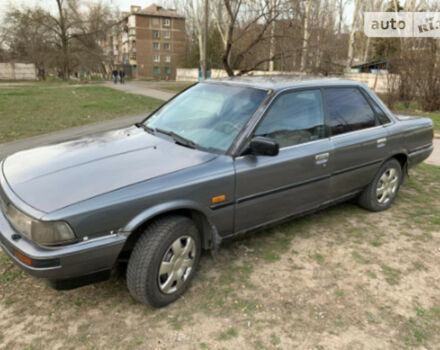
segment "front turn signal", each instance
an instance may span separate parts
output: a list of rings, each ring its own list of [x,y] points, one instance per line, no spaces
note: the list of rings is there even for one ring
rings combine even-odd
[[[212,204],[214,204],[222,202],[226,200],[226,196],[225,195],[221,195],[219,196],[213,197],[211,201],[212,201]]]

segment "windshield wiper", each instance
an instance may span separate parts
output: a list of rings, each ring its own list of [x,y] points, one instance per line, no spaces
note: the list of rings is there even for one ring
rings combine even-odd
[[[136,123],[135,126],[139,128],[142,128],[149,133],[154,135],[154,129],[150,127],[149,127],[143,123]]]
[[[177,134],[172,131],[166,130],[160,128],[156,128],[155,131],[169,136],[172,137],[176,144],[177,144],[194,149],[196,149],[196,144],[192,141]]]

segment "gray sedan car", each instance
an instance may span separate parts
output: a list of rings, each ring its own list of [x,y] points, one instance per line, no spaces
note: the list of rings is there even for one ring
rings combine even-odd
[[[361,206],[372,211],[385,211],[393,202],[409,168],[427,158],[433,149],[433,123],[429,118],[394,116],[370,89],[357,82],[334,79],[316,80],[288,80],[280,78],[241,78],[206,82],[194,85],[161,107],[135,126],[16,153],[0,163],[0,245],[13,261],[32,275],[46,279],[56,289],[73,288],[108,278],[112,268],[118,260],[128,261],[127,274],[128,288],[135,299],[156,307],[164,306],[177,299],[187,288],[196,271],[202,250],[216,250],[226,239],[352,198],[357,198]]]

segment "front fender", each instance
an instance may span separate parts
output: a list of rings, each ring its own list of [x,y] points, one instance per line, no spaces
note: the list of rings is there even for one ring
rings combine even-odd
[[[178,200],[170,202],[164,203],[149,208],[139,214],[129,221],[124,227],[119,230],[122,232],[133,232],[143,224],[148,221],[157,216],[169,212],[180,210],[193,210],[198,212],[204,215],[206,220],[208,220],[208,213],[205,208],[200,205],[196,202],[189,200]]]

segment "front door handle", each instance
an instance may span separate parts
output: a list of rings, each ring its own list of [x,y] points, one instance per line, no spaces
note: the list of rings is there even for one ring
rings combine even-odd
[[[330,155],[327,151],[326,153],[319,154],[315,156],[316,164],[323,164],[327,163],[328,160]]]

